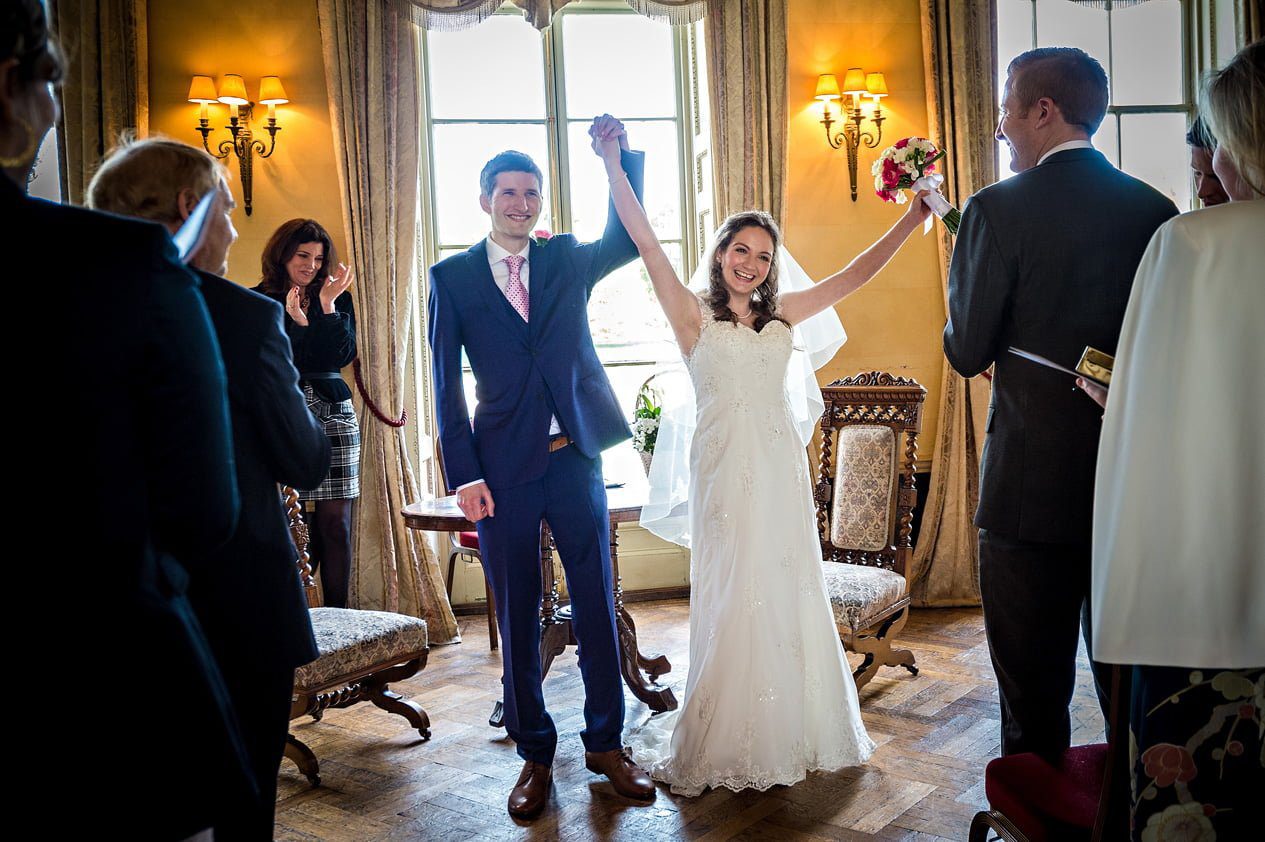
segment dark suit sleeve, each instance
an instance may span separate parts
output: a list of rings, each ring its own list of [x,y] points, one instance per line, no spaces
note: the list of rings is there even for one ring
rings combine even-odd
[[[219,347],[196,278],[176,262],[174,248],[164,234],[165,246],[155,265],[147,305],[147,321],[151,329],[144,396],[150,428],[147,434],[151,511],[158,546],[180,558],[200,557],[226,542],[236,529],[239,507],[224,367]]]
[[[582,279],[590,293],[597,282],[614,270],[634,259],[638,253],[637,249],[620,220],[613,201],[608,202],[608,222],[600,240],[578,246],[574,257],[577,274]],[[644,152],[621,151],[621,163],[639,202],[643,201]]]
[[[436,396],[436,410],[447,485],[450,491],[484,476],[476,451],[465,397],[461,366],[461,352],[463,344],[459,315],[443,284],[438,281],[432,268],[430,279],[428,339],[432,350],[432,362]]]
[[[989,221],[986,209],[978,199],[973,199],[966,204],[953,252],[948,285],[948,319],[943,336],[944,352],[954,369],[964,377],[972,377],[984,371],[994,362],[1001,351],[1002,330],[1010,307],[1016,275],[999,250],[996,231]]]
[[[281,311],[278,307],[261,332],[263,338],[258,353],[251,405],[252,421],[272,478],[281,483],[297,488],[314,488],[323,481],[329,470],[331,454],[329,440],[311,412],[298,386],[298,373],[292,361],[290,343],[284,331]]]

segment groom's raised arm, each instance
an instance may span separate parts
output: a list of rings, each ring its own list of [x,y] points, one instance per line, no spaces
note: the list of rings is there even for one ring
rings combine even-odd
[[[482,478],[483,474],[475,448],[465,396],[461,368],[462,339],[459,316],[443,284],[438,280],[433,266],[430,277],[428,337],[432,352],[432,364],[436,394],[436,412],[448,491],[452,491]]]
[[[595,284],[612,271],[629,262],[638,255],[637,248],[625,229],[611,200],[608,204],[608,219],[604,233],[599,240],[579,246],[576,253],[576,268],[591,293]],[[644,152],[621,150],[621,163],[639,203],[643,201]]]

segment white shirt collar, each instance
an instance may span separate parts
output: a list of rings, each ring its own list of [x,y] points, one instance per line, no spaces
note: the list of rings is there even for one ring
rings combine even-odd
[[[512,254],[509,251],[494,241],[490,234],[486,239],[488,258],[490,264],[496,264]],[[516,254],[522,257],[525,261],[529,261],[529,253],[531,244],[529,240],[522,250]]]
[[[1090,141],[1077,139],[1065,142],[1055,146],[1049,150],[1038,160],[1037,165],[1041,164],[1051,156],[1059,152],[1075,149],[1087,148],[1091,149],[1094,147]]]

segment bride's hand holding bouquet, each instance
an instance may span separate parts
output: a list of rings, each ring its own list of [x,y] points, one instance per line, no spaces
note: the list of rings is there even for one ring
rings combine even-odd
[[[902,190],[926,191],[923,200],[935,215],[940,217],[950,234],[956,234],[961,220],[961,213],[946,201],[938,191],[945,178],[937,170],[936,162],[942,159],[945,153],[927,139],[908,136],[883,151],[872,167],[876,194],[885,201],[903,204],[907,200]]]

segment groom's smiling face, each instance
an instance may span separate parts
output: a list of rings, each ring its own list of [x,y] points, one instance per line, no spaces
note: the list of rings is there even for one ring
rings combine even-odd
[[[523,239],[530,235],[541,212],[542,199],[540,182],[534,174],[520,171],[508,171],[497,174],[495,184],[491,195],[481,195],[480,202],[483,210],[491,216],[492,233],[513,239]]]

